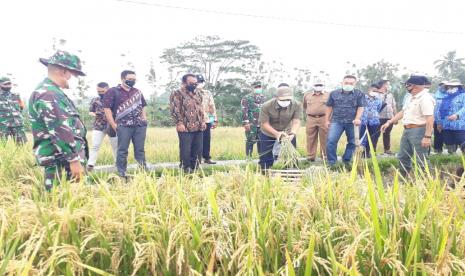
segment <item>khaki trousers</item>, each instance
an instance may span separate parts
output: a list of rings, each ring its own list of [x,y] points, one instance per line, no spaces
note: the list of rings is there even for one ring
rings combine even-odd
[[[316,118],[316,117],[307,116],[306,130],[307,138],[307,153],[309,159],[315,159],[317,150],[318,140],[320,144],[320,153],[322,158],[325,159],[327,155],[326,154],[326,146],[328,131],[327,127],[325,125],[325,117]]]

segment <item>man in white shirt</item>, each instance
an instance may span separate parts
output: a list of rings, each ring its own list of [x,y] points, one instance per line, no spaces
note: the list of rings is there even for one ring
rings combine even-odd
[[[426,76],[418,75],[413,75],[404,83],[406,88],[411,97],[405,101],[403,109],[381,127],[382,133],[391,125],[397,122],[398,120],[403,119],[404,131],[402,135],[400,149],[398,156],[403,170],[407,173],[412,169],[412,161],[415,157],[417,165],[424,170],[425,164],[429,164],[429,153],[433,129],[434,119],[434,109],[435,101],[432,95],[429,94],[426,86],[429,82]]]

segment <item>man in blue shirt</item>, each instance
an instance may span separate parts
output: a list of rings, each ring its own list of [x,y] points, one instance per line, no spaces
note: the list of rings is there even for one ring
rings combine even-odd
[[[361,145],[364,147],[365,151],[363,156],[366,158],[371,158],[370,150],[370,146],[369,139],[370,139],[374,149],[376,152],[376,147],[380,132],[379,130],[380,126],[380,112],[382,105],[382,100],[378,97],[378,93],[372,90],[377,88],[376,84],[371,86],[371,87],[369,92],[365,95],[366,105],[363,112],[361,119],[361,123],[360,132],[359,136],[361,140]]]
[[[335,165],[337,158],[337,144],[344,131],[348,139],[345,151],[342,157],[343,162],[346,163],[350,162],[356,146],[355,144],[354,125],[360,126],[362,113],[366,102],[364,94],[359,90],[354,88],[357,82],[356,76],[348,75],[344,77],[342,84],[342,88],[331,92],[327,104],[328,108],[326,112],[326,123],[329,129],[327,145],[328,164],[331,166]]]

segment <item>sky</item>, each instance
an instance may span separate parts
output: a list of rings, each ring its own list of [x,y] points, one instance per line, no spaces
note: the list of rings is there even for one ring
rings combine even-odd
[[[307,68],[315,72],[324,71],[329,73],[333,82],[339,81],[347,69],[347,60],[362,67],[382,59],[399,64],[409,72],[424,72],[431,75],[435,73],[433,62],[449,51],[457,50],[458,56],[464,57],[465,33],[463,21],[465,17],[465,1],[443,1],[394,0],[388,1],[366,0],[337,1],[333,0],[316,1],[310,0],[236,0],[232,1],[214,0],[79,0],[18,0],[10,1],[4,0],[2,4],[0,23],[3,27],[0,57],[0,75],[13,74],[16,92],[27,98],[36,86],[46,75],[45,67],[38,62],[39,57],[47,57],[53,54],[52,46],[53,38],[64,38],[67,42],[63,49],[78,54],[85,62],[86,79],[92,87],[90,94],[94,93],[94,85],[102,80],[114,85],[119,82],[119,75],[129,61],[133,63],[139,79],[137,86],[147,95],[150,89],[144,78],[149,69],[150,59],[154,62],[160,83],[168,82],[166,67],[159,59],[163,49],[174,47],[199,35],[217,35],[225,39],[245,39],[259,47],[265,60],[281,60],[287,68]],[[240,16],[236,14],[246,14],[255,16]]]

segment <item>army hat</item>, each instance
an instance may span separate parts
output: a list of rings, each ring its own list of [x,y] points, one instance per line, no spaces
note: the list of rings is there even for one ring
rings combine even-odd
[[[57,51],[56,53],[49,58],[48,59],[44,58],[39,58],[40,62],[46,66],[50,64],[59,66],[69,70],[75,72],[80,76],[85,76],[85,74],[82,70],[81,62],[78,56],[77,56],[65,51]]]
[[[289,87],[283,86],[279,88],[278,88],[277,92],[277,96],[278,100],[292,100],[293,98],[293,89]]]
[[[3,76],[1,77],[0,78],[0,84],[11,82],[10,78]]]

